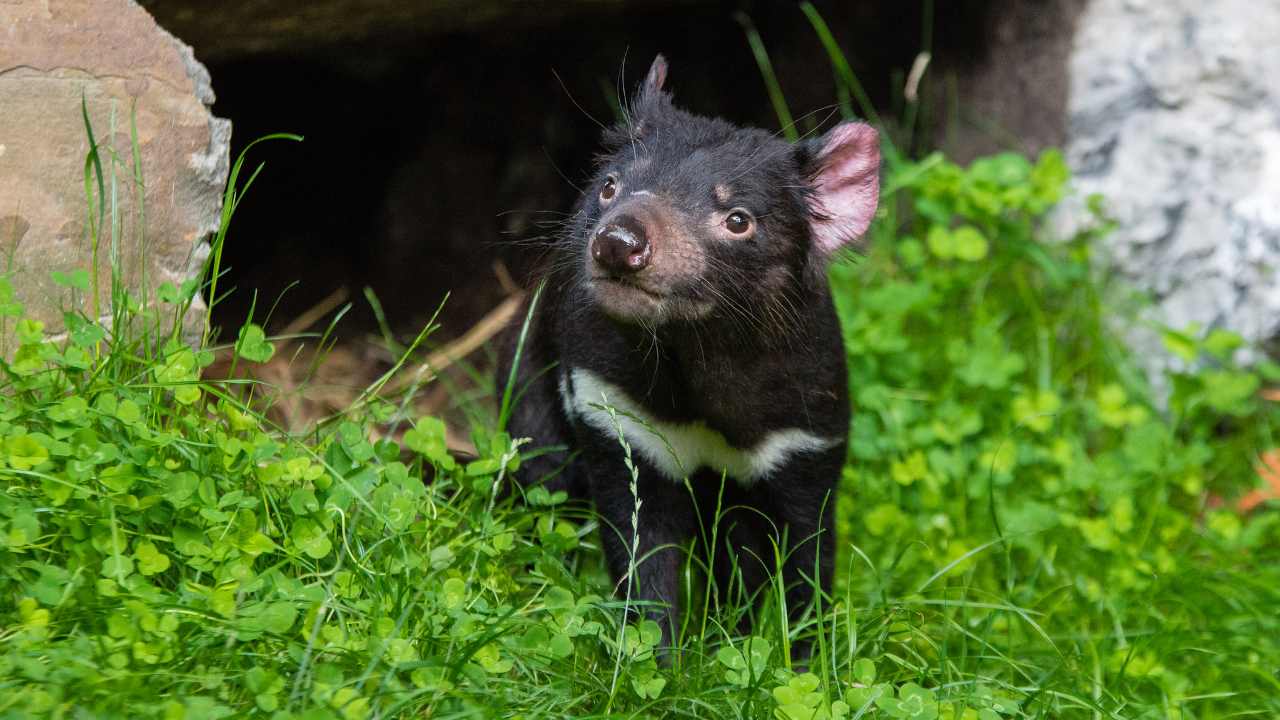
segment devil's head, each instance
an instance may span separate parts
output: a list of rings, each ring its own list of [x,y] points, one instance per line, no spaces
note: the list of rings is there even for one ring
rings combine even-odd
[[[870,223],[878,201],[879,146],[876,130],[856,121],[839,124],[822,137],[793,144],[762,130],[736,127],[726,121],[696,116],[674,107],[669,93],[663,90],[668,65],[658,55],[637,94],[626,121],[606,131],[598,171],[582,198],[569,238],[581,286],[606,314],[618,322],[656,327],[671,323],[698,323],[720,318],[752,328],[786,320],[806,293],[825,292],[825,267],[834,253],[860,238]]]

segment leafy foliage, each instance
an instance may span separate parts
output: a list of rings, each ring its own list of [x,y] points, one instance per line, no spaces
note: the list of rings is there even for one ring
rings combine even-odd
[[[354,718],[441,702],[459,709],[491,702],[516,664],[538,680],[575,657],[577,644],[600,643],[604,659],[615,615],[563,566],[564,552],[577,544],[577,529],[551,511],[491,513],[501,477],[519,461],[506,436],[477,437],[485,456],[461,466],[444,452],[444,424],[425,417],[408,434],[408,450],[368,435],[376,416],[351,416],[303,442],[271,430],[231,393],[196,381],[211,355],[171,342],[153,363],[118,353],[83,367],[75,341],[60,347],[28,324],[14,362],[4,364],[9,386],[0,399],[4,492],[0,499],[0,592],[6,599],[2,710],[43,715],[82,707],[102,716],[214,717],[249,711]],[[660,695],[665,679],[652,672],[653,628],[621,636],[629,658],[650,663],[647,677],[630,674],[640,697]],[[246,361],[271,356],[270,342],[250,329],[234,346]]]
[[[1189,368],[1170,377],[1167,405],[1158,405],[1146,379],[1107,328],[1119,304],[1103,301],[1092,260],[1093,231],[1057,245],[1038,242],[1039,222],[1064,191],[1067,172],[1057,151],[1031,161],[1006,153],[960,168],[938,156],[894,169],[889,220],[903,219],[905,232],[882,222],[880,240],[864,263],[836,267],[833,282],[844,325],[855,411],[840,517],[841,538],[846,541],[847,591],[871,604],[888,600],[911,629],[884,635],[873,652],[893,652],[919,667],[941,667],[942,677],[989,676],[1043,708],[1051,687],[1128,716],[1212,717],[1234,710],[1272,715],[1280,709],[1274,669],[1280,666],[1279,518],[1274,510],[1243,518],[1222,504],[1256,485],[1255,459],[1276,442],[1277,410],[1257,397],[1262,381],[1280,375],[1269,361],[1247,371],[1231,362],[1241,339],[1228,333],[1165,332],[1166,343]],[[901,700],[882,707],[891,716],[909,706]]]

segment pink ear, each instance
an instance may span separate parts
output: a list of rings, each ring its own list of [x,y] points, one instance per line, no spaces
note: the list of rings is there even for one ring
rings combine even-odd
[[[645,80],[643,86],[647,91],[656,92],[662,89],[666,79],[668,69],[668,65],[665,58],[662,54],[658,54],[652,63]]]
[[[878,134],[874,128],[863,123],[849,122],[837,126],[827,134],[815,159],[811,182],[814,191],[809,204],[814,215],[811,224],[814,242],[819,251],[828,255],[863,235],[869,227],[878,203],[880,158]]]

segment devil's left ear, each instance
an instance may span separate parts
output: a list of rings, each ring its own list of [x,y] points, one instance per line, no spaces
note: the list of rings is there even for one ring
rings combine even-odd
[[[804,148],[811,192],[809,202],[811,214],[810,225],[815,249],[825,256],[829,256],[844,246],[854,243],[867,231],[878,205],[880,152],[877,131],[866,123],[846,122],[835,127],[820,139],[809,141]]]

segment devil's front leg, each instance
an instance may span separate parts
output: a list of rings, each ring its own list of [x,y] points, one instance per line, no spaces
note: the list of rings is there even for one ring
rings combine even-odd
[[[696,519],[693,503],[683,483],[671,480],[639,457],[631,459],[637,471],[633,486],[633,474],[624,461],[624,451],[616,439],[596,435],[584,451],[580,464],[588,477],[589,491],[601,520],[601,542],[618,598],[629,597],[646,616],[659,624],[662,634],[661,648],[672,648],[680,616],[678,604],[680,571],[685,557],[685,546],[694,535]]]
[[[842,447],[796,457],[767,481],[766,491],[770,498],[771,513],[778,528],[785,536],[783,576],[789,613],[794,619],[804,612],[814,600],[815,590],[830,593],[835,557],[834,515],[836,500],[836,484],[843,464],[844,452]]]
[[[528,438],[530,442],[521,449],[527,455],[518,473],[519,482],[527,486],[542,484],[551,492],[566,490],[574,497],[583,493],[576,480],[572,460],[572,427],[564,412],[558,385],[560,374],[557,352],[550,336],[554,328],[544,312],[538,308],[530,318],[530,327],[518,357],[520,322],[513,323],[504,335],[496,376],[497,393],[500,398],[507,394],[510,403],[506,428],[513,438]],[[528,311],[527,303],[517,317],[523,318]]]

